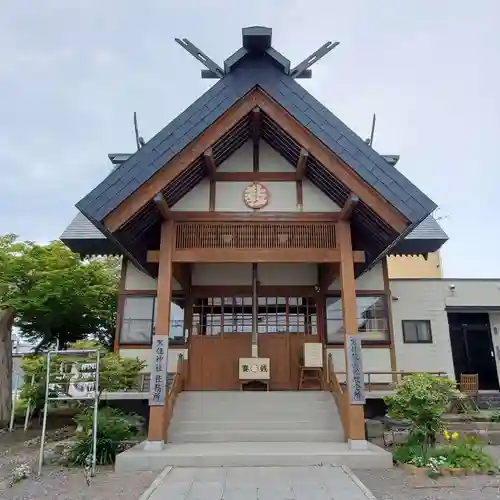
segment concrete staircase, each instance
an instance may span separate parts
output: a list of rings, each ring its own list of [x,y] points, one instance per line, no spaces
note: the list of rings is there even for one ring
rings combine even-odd
[[[227,466],[311,466],[321,464],[344,465],[354,468],[389,468],[393,465],[391,454],[369,443],[359,448],[354,448],[344,441],[342,425],[332,396],[329,392],[317,391],[251,392],[224,391],[216,392],[188,392],[179,395],[169,429],[167,443],[162,449],[152,449],[143,443],[119,455],[116,462],[117,471],[160,470],[166,466],[208,467]]]
[[[304,391],[300,392],[182,392],[176,404],[173,418],[168,433],[168,443],[187,443],[270,442],[343,442],[343,431],[339,416],[329,393],[320,391]]]

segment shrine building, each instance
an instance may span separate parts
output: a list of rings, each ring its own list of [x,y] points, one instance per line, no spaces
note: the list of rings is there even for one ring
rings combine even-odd
[[[242,45],[219,66],[185,39],[178,42],[206,66],[201,76],[215,79],[212,87],[148,141],[138,140],[138,149],[132,154],[110,154],[114,170],[76,205],[79,213],[60,239],[81,255],[123,255],[123,263],[115,343],[116,353],[147,360],[147,373],[155,373],[152,338],[168,340],[167,371],[171,375],[178,370],[179,354],[183,355],[182,391],[241,391],[247,380],[262,379],[270,392],[299,391],[304,364],[315,361],[322,370],[323,383],[332,383],[329,371],[346,372],[346,337],[361,338],[363,370],[380,372],[375,382],[390,383],[397,367],[388,266],[390,256],[426,256],[438,250],[447,238],[432,215],[437,205],[395,167],[399,156],[377,152],[298,83],[312,75],[311,65],[333,47],[327,44],[311,58],[294,67],[285,56],[272,47],[270,28],[253,27],[242,29]],[[345,398],[337,400],[346,441],[363,441],[365,437],[363,405],[354,402],[347,383]],[[164,405],[150,405],[148,442],[164,442],[170,416],[167,386]]]

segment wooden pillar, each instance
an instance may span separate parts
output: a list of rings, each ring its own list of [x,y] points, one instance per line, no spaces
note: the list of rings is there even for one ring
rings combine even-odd
[[[350,223],[347,221],[342,221],[337,224],[336,234],[337,244],[341,252],[340,275],[341,295],[344,327],[345,335],[356,335],[358,328],[357,317],[356,294],[355,276]],[[363,405],[350,405],[350,396],[348,393],[349,388],[346,386],[346,412],[347,416],[346,420],[348,429],[344,429],[347,440],[365,440],[364,413],[364,409]],[[347,342],[344,338],[344,346],[347,370]]]
[[[175,236],[175,224],[170,220],[166,220],[162,222],[161,231],[161,240],[159,254],[159,265],[157,295],[157,314],[155,331],[156,335],[164,335],[168,338],[170,330],[170,322],[172,291],[172,260]],[[148,431],[148,441],[153,442],[163,442],[165,438],[165,406],[151,406]]]
[[[385,257],[382,262],[383,270],[384,282],[384,286],[387,310],[388,320],[388,327],[390,343],[390,356],[391,372],[397,372],[397,363],[395,347],[394,336],[393,320],[392,313],[392,294],[391,294],[389,277],[388,268],[388,257]],[[396,373],[393,373],[392,380],[394,383],[398,381],[398,378]]]

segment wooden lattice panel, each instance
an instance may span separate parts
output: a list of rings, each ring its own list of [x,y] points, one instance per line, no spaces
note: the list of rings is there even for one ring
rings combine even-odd
[[[195,249],[238,249],[242,250],[261,249],[335,249],[335,223],[309,223],[305,224],[275,223],[221,223],[187,222],[178,224],[176,235],[176,249],[180,250]]]

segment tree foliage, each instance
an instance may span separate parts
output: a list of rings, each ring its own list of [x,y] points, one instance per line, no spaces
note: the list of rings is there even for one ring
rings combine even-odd
[[[0,378],[2,382],[0,390],[0,423],[8,421],[11,404],[11,330],[12,324],[19,328],[24,338],[36,342],[38,349],[58,345],[62,348],[71,342],[88,338],[96,338],[109,345],[113,337],[119,277],[119,260],[115,258],[97,258],[82,260],[59,241],[43,245],[30,242],[19,241],[15,235],[0,236]]]
[[[41,348],[58,343],[62,346],[73,341],[87,338],[89,335],[106,336],[114,326],[118,285],[119,280],[116,259],[92,259],[83,261],[60,242],[56,241],[46,245],[41,245],[31,242],[20,242],[12,235],[0,237],[0,309],[15,311],[15,324],[26,338],[36,341]]]
[[[443,429],[442,417],[449,406],[452,398],[456,392],[455,384],[450,378],[440,377],[425,373],[406,376],[397,384],[394,394],[385,398],[389,416],[398,419],[410,421],[410,439],[419,444],[426,445],[435,443],[436,434]]]

